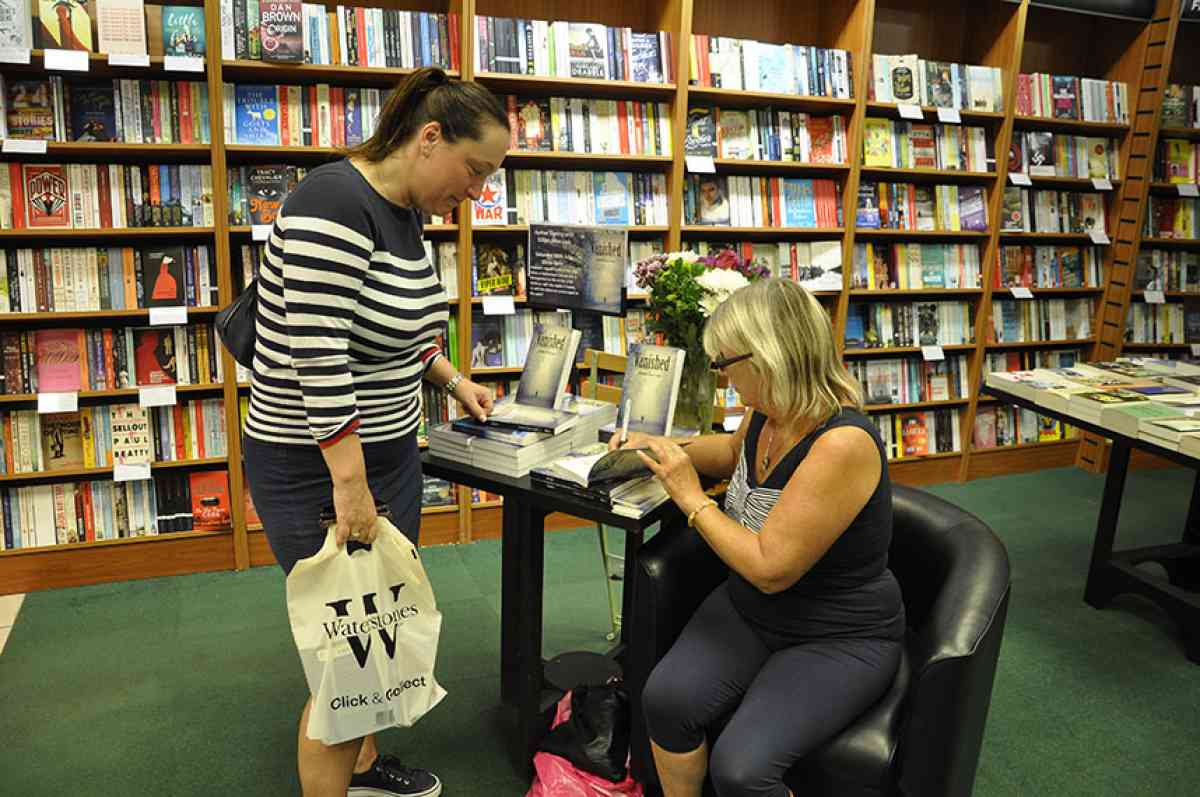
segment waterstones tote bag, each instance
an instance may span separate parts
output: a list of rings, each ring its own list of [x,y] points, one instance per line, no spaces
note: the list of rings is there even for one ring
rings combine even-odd
[[[299,561],[285,580],[290,623],[313,699],[306,731],[309,738],[334,745],[394,726],[411,726],[447,694],[433,678],[441,621],[433,593],[414,545],[385,518],[376,519],[378,535],[371,547],[350,552],[336,544],[334,526],[329,527],[323,547],[312,557]]]

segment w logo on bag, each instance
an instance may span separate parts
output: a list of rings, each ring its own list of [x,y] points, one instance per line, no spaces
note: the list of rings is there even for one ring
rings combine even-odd
[[[416,605],[398,606],[382,614],[376,604],[377,593],[366,593],[361,598],[365,620],[348,620],[353,599],[349,598],[326,603],[335,613],[335,620],[322,624],[328,639],[344,638],[349,645],[360,668],[365,668],[371,649],[374,634],[378,633],[382,641],[386,655],[390,660],[394,658],[397,645],[397,627],[401,622],[419,614],[419,610]],[[405,586],[404,582],[388,587],[393,604],[398,603],[398,595]]]

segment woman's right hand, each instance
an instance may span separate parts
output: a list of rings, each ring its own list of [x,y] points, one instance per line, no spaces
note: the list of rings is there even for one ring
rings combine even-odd
[[[633,447],[646,448],[651,440],[656,439],[654,436],[640,432],[630,432],[624,445],[622,442],[620,429],[617,429],[608,442],[608,446],[610,451],[628,446]]]
[[[368,545],[373,542],[376,536],[375,520],[377,516],[374,500],[364,476],[344,482],[335,481],[333,490],[334,506],[337,520],[336,529],[336,541],[339,546],[344,545],[349,538]]]

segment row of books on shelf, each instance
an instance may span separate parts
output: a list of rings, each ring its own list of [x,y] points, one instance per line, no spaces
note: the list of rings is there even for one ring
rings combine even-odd
[[[222,90],[224,142],[231,145],[345,147],[360,144],[372,134],[388,92],[379,89],[335,86],[323,83],[312,85],[272,85],[223,83]]]
[[[1105,179],[1120,180],[1119,161],[1120,154],[1116,140],[1110,138],[1075,136],[1044,131],[1014,131],[1009,155],[1008,172],[1013,173],[1023,173],[1035,176]]]
[[[220,31],[222,52],[227,59],[272,61],[276,62],[359,66],[375,68],[413,68],[435,66],[456,70],[460,68],[459,14],[341,5],[332,8],[323,4],[302,3],[297,0],[220,0]]]
[[[0,334],[0,352],[3,358],[3,394],[26,395],[44,392],[101,391],[170,384],[185,385],[217,384],[223,380],[223,368],[219,342],[211,325],[192,324],[175,326],[5,331]]]
[[[862,181],[859,186],[856,213],[856,227],[862,229],[889,229],[923,231],[984,231],[988,230],[987,194],[983,186],[935,185]]]
[[[883,103],[904,103],[982,112],[995,112],[1003,109],[1003,77],[999,67],[926,60],[915,54],[884,55],[875,53],[872,58],[870,99]]]
[[[1011,343],[1086,339],[1092,335],[1092,318],[1095,310],[1094,301],[1089,298],[1073,299],[1043,299],[1027,300],[993,299],[991,319],[992,323],[989,343]]]
[[[55,164],[11,162],[0,166],[0,229],[91,229],[121,227],[208,227],[214,224],[211,166],[192,164]]]
[[[209,245],[184,246],[144,247],[81,247],[25,248],[4,250],[5,268],[0,269],[0,313],[97,312],[157,307],[195,307],[214,306],[217,302],[218,280],[215,257]]]
[[[985,128],[959,125],[899,121],[868,116],[864,121],[862,164],[868,167],[911,169],[932,169],[973,172],[988,172],[995,166]]]
[[[740,175],[688,174],[684,186],[684,223],[690,225],[707,225],[747,227],[833,228],[843,224],[841,193],[834,180]]]
[[[135,403],[89,406],[74,412],[40,414],[35,410],[14,410],[0,413],[3,432],[0,438],[0,471],[5,475],[44,473],[85,468],[107,468],[117,463],[148,462],[174,462],[226,456],[226,428],[223,399],[204,399],[164,407],[144,408]]]
[[[895,289],[907,290],[933,288],[957,289],[981,287],[981,257],[979,248],[976,244],[855,243],[850,285],[852,289],[884,290]]]
[[[756,160],[832,164],[847,163],[847,142],[846,121],[841,115],[821,116],[800,112],[772,108],[750,109],[691,106],[689,110],[685,146],[688,155],[741,160]]]
[[[671,112],[667,103],[649,101],[570,97],[521,97],[506,94],[505,101],[510,127],[510,149],[521,151],[549,151],[581,153],[670,156],[671,152]]]
[[[123,539],[186,531],[209,532],[229,530],[232,524],[227,470],[206,470],[187,473],[159,473],[151,480],[118,482],[98,480],[33,485],[0,490],[0,521],[3,525],[3,548],[9,550]]]
[[[853,57],[847,50],[819,48],[814,46],[771,43],[731,37],[694,34],[690,38],[689,61],[689,83],[703,87],[844,99],[853,99]]]
[[[668,225],[668,208],[666,175],[661,173],[604,171],[500,169],[488,178],[481,197],[473,202],[473,223],[478,226],[540,223],[642,225]]]
[[[1001,230],[1006,232],[1086,234],[1107,233],[1105,194],[1069,191],[1039,190],[1007,185],[1004,189],[1001,217]]]
[[[1180,303],[1151,304],[1138,302],[1132,304],[1126,319],[1126,342],[1143,344],[1148,343],[1178,344],[1183,343],[1200,343],[1200,305],[1192,306]]]
[[[0,75],[0,138],[71,142],[115,142],[135,144],[208,144],[211,140],[207,85],[196,81],[115,79],[82,81],[65,80],[57,75],[41,79],[12,79]]]
[[[227,170],[227,189],[229,194],[228,223],[234,226],[272,224],[288,195],[307,174],[308,168],[289,165],[230,166]]]
[[[1162,128],[1191,128],[1200,127],[1200,86],[1192,85],[1171,83],[1165,87],[1162,107],[1161,124]]]
[[[1078,430],[1074,427],[1030,410],[1010,405],[988,405],[977,408],[974,427],[973,448],[983,450],[1012,446],[1074,439],[1078,438]]]
[[[1149,358],[1120,358],[1112,362],[1078,363],[1069,368],[992,372],[986,375],[985,384],[1024,399],[1050,411],[1067,415],[1112,431],[1152,442],[1200,458],[1200,366],[1193,362],[1171,361]]]
[[[20,51],[36,48],[82,50],[116,54],[196,56],[205,53],[204,9],[199,6],[171,5],[147,5],[141,0],[104,0],[64,3],[53,0],[8,0],[5,9],[5,49]]]
[[[1188,198],[1167,197],[1150,194],[1147,198],[1147,210],[1144,236],[1149,237],[1183,240],[1200,238],[1200,200]]]
[[[847,360],[844,364],[850,375],[859,382],[866,405],[906,404],[967,399],[970,394],[968,356],[959,354],[949,356],[939,361],[925,361],[909,358],[879,360],[861,359]]]
[[[1129,122],[1130,104],[1127,85],[1123,82],[1044,73],[1018,74],[1016,89],[1016,115],[1092,122],[1125,124]]]
[[[1154,175],[1156,179],[1172,183],[1183,184],[1200,182],[1200,143],[1184,139],[1174,139],[1166,138],[1158,141]]]
[[[872,413],[868,416],[875,425],[883,442],[889,460],[897,461],[917,457],[958,452],[962,450],[961,413],[957,408],[945,408],[934,410],[923,410],[894,413]]]
[[[650,334],[645,331],[646,311],[642,309],[630,309],[623,318],[590,314],[576,314],[564,311],[545,311],[522,309],[513,314],[500,316],[473,315],[471,323],[471,365],[472,369],[487,368],[519,368],[525,365],[524,356],[537,329],[565,328],[578,330],[585,343],[578,348],[577,361],[581,361],[588,348],[619,354],[625,353],[628,342],[638,342]]]
[[[646,83],[674,82],[674,36],[666,32],[639,32],[627,27],[610,26],[590,21],[542,20],[476,15],[473,35],[478,71],[485,72],[599,80],[613,80]]]
[[[970,344],[974,342],[974,304],[965,302],[942,301],[938,302],[906,302],[902,303],[872,302],[854,303],[848,306],[844,341],[846,348],[900,348],[921,346]]]
[[[1101,278],[1103,255],[1098,247],[1006,245],[998,249],[998,267],[994,272],[993,287],[1068,288],[1099,287],[1103,285]]]
[[[1078,362],[1083,362],[1088,356],[1087,351],[1080,349],[1056,348],[1054,349],[1043,349],[996,351],[987,351],[983,353],[984,361],[983,372],[1030,370],[1038,368],[1070,368]]]
[[[1157,249],[1150,249],[1143,247],[1138,252],[1134,286],[1136,290],[1151,290],[1200,293],[1200,252]]]

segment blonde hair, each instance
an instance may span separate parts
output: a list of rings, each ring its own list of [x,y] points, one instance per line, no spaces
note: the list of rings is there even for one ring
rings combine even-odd
[[[810,292],[790,280],[773,278],[758,281],[738,290],[718,306],[705,327],[703,342],[706,352],[715,359],[720,357],[722,349],[730,356],[747,353],[754,355],[746,361],[762,379],[762,408],[792,418],[804,418],[820,423],[837,414],[845,404],[862,410],[863,402],[860,386],[848,373],[838,358],[829,316],[819,302]]]

